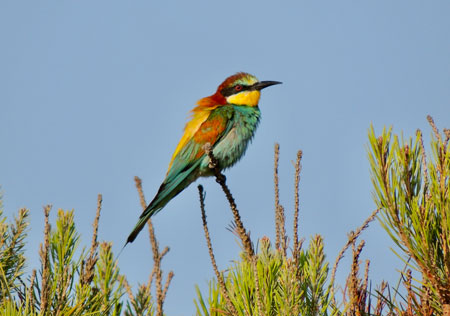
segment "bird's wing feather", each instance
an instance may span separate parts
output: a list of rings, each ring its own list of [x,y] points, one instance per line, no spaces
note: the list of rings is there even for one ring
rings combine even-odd
[[[164,182],[171,182],[174,177],[176,177],[179,172],[186,169],[204,156],[205,152],[203,148],[206,143],[210,143],[212,147],[225,135],[226,135],[232,126],[231,118],[233,113],[230,111],[225,112],[221,111],[220,113],[215,112],[211,112],[208,118],[203,122],[199,126],[195,133],[192,134],[192,136],[176,154],[173,158],[171,165]]]
[[[169,196],[172,198],[175,190],[180,189],[176,194],[186,187],[190,182],[181,188],[183,183],[189,176],[192,183],[198,175],[194,174],[202,160],[205,154],[204,147],[205,143],[210,143],[212,147],[231,129],[232,124],[230,115],[222,115],[212,112],[210,116],[202,123],[194,134],[186,143],[184,147],[180,149],[174,158],[172,164],[162,185],[152,204],[157,205]]]
[[[206,105],[202,103],[203,98],[197,102],[198,106],[194,108],[191,112],[192,113],[191,120],[187,122],[184,129],[184,133],[175,150],[172,156],[168,169],[170,170],[172,165],[175,158],[178,154],[186,145],[190,141],[194,135],[199,129],[202,124],[208,119],[212,111],[219,107],[219,104],[213,104],[215,105],[210,104]]]
[[[185,143],[181,148],[177,147],[169,169],[165,179],[154,198],[141,215],[137,224],[128,238],[127,243],[134,240],[149,218],[160,210],[175,196],[199,176],[195,173],[204,157],[205,153],[203,148],[206,143],[210,143],[213,148],[219,142],[222,137],[227,134],[232,127],[232,111],[228,111],[224,116],[220,113],[210,112],[208,117],[199,126],[189,139],[184,139],[184,135],[180,143]]]

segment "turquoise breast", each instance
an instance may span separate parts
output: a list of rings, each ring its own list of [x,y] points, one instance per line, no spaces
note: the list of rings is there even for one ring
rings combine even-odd
[[[260,111],[258,107],[230,105],[218,108],[213,111],[224,111],[228,112],[223,115],[230,115],[230,110],[232,111],[232,115],[227,125],[227,129],[212,151],[219,163],[219,167],[223,170],[232,166],[242,158],[247,148],[253,137],[260,120]],[[208,166],[209,162],[209,158],[205,157],[201,164],[201,173],[206,174],[211,173]]]

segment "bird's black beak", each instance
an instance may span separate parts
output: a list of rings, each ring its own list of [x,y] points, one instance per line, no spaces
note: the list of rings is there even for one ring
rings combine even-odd
[[[260,91],[261,90],[267,87],[274,85],[280,84],[283,82],[273,81],[262,81],[255,83],[252,87],[252,89]]]

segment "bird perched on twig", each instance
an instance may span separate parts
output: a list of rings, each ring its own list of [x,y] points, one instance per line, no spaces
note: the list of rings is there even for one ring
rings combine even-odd
[[[260,118],[260,112],[258,105],[261,90],[267,87],[282,83],[277,81],[259,81],[255,76],[241,72],[227,78],[218,88],[214,94],[199,100],[196,107],[192,111],[192,119],[185,125],[184,134],[174,152],[165,178],[156,195],[141,215],[135,227],[127,239],[127,243],[133,242],[146,223],[149,218],[158,212],[173,198],[199,177],[212,175],[212,171],[209,167],[209,158],[205,152],[204,145],[209,143],[219,168],[223,170],[232,166],[242,157],[257,128]]]

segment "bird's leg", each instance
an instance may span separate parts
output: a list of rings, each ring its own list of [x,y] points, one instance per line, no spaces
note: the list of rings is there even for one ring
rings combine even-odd
[[[206,143],[203,147],[210,160],[208,167],[213,170],[216,177],[216,182],[222,185],[226,183],[226,176],[222,174],[221,170],[220,172],[219,164],[218,160],[214,157],[210,143]]]
[[[209,164],[209,168],[212,169],[218,168],[218,163],[217,159],[213,156],[212,152],[212,148],[210,143],[206,143],[203,147],[203,148],[205,152],[208,156],[210,160]]]

